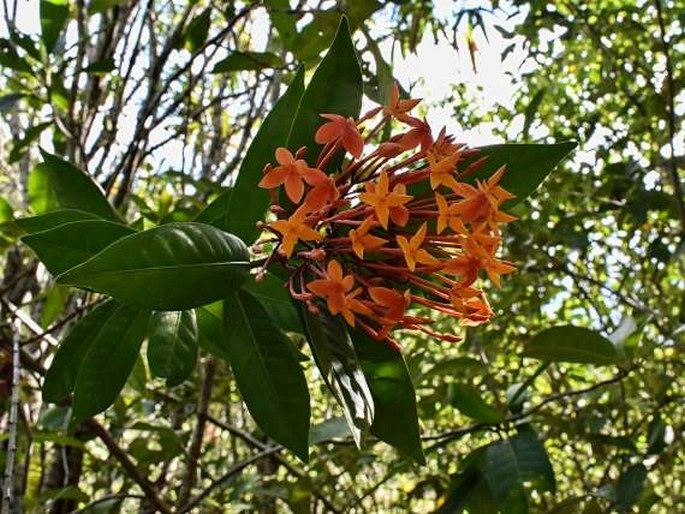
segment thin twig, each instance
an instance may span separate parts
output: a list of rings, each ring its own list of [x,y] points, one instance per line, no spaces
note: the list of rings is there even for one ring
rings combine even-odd
[[[12,387],[9,416],[8,421],[8,437],[6,455],[6,462],[3,483],[4,484],[2,498],[2,514],[9,514],[13,499],[14,471],[14,461],[17,445],[16,441],[17,437],[17,427],[19,400],[20,362],[20,348],[17,334],[12,333],[12,364],[13,368],[12,379]]]
[[[158,493],[148,479],[140,474],[136,466],[131,460],[128,455],[116,442],[105,428],[95,420],[91,418],[83,422],[86,426],[94,431],[98,437],[105,445],[115,459],[117,459],[130,478],[136,482],[142,490],[147,500],[159,511],[165,514],[170,514],[172,512],[163,499],[159,497]]]

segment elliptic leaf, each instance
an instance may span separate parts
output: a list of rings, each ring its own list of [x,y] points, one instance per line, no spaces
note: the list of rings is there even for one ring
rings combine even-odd
[[[273,439],[290,449],[304,461],[308,461],[308,441],[310,410],[308,389],[303,372],[289,341],[274,323],[256,298],[246,291],[233,291],[224,301],[225,334],[230,363],[241,394],[252,416],[260,427]]]
[[[28,217],[16,219],[15,222],[21,229],[30,234],[49,230],[64,224],[78,221],[100,219],[95,215],[85,211],[70,209],[60,209],[37,216]]]
[[[194,369],[197,357],[198,331],[196,316],[194,310],[187,311],[173,311],[157,312],[152,315],[149,331],[147,351],[147,358],[151,373],[157,377],[166,378],[168,386],[176,386],[188,378]]]
[[[117,302],[110,300],[96,307],[74,325],[59,346],[52,362],[46,373],[42,391],[44,402],[58,403],[73,391],[77,375],[84,357],[109,318],[118,307]]]
[[[478,153],[468,158],[458,167],[461,171],[477,160],[487,156],[485,163],[474,173],[463,179],[467,182],[473,182],[477,179],[483,181],[488,178],[504,164],[507,169],[499,183],[503,187],[517,197],[508,201],[505,206],[510,208],[530,195],[543,181],[559,162],[577,146],[576,142],[571,141],[557,144],[503,144],[480,147]]]
[[[108,294],[130,305],[153,310],[186,310],[216,301],[239,287],[248,275],[250,265],[247,248],[241,240],[212,226],[199,223],[172,223],[128,236],[112,244],[82,264],[57,277],[59,283],[85,288]]]
[[[83,358],[75,381],[73,406],[75,419],[82,420],[105,410],[116,400],[137,360],[140,347],[145,336],[151,312],[136,309],[125,305],[117,304],[110,314],[93,335],[87,352]]]
[[[599,334],[589,329],[570,325],[550,328],[539,333],[526,345],[523,355],[528,357],[555,362],[570,362],[603,365],[615,364],[621,361],[620,357],[615,347],[610,341]]]
[[[37,165],[29,175],[28,184],[28,198],[29,204],[35,213],[40,214],[59,209],[75,209],[85,211],[107,220],[117,221],[117,215],[105,197],[102,191],[89,175],[55,156],[43,151],[44,162]]]
[[[25,236],[21,239],[24,243],[31,247],[52,275],[56,276],[84,262],[112,243],[135,232],[134,230],[124,225],[104,220],[94,219],[64,224],[48,230]]]
[[[320,115],[324,113],[334,113],[342,116],[355,118],[359,115],[363,90],[362,75],[351,35],[347,18],[342,16],[336,36],[330,48],[318,67],[305,91],[295,119],[292,134],[288,141],[288,147],[293,150],[305,145],[308,149],[307,157],[312,158],[317,154],[314,140],[314,134],[324,121]]]
[[[372,434],[423,464],[425,460],[421,446],[415,392],[407,367],[401,352],[392,349],[382,341],[376,341],[358,329],[352,336],[354,347],[371,390],[375,409],[375,413],[371,430]]]
[[[299,305],[306,335],[311,347],[317,365],[325,381],[342,408],[356,444],[360,449],[374,419],[374,400],[346,326],[339,316],[335,317],[323,308],[318,314],[311,314],[303,303]]]
[[[246,281],[244,288],[249,290],[261,303],[271,318],[280,329],[287,332],[292,332],[303,333],[304,331],[298,313],[286,288],[284,280],[280,278],[272,273],[268,272],[261,281],[251,280]]]
[[[40,0],[40,7],[41,36],[47,52],[51,53],[57,41],[67,19],[69,14],[69,7],[66,0]]]
[[[214,73],[220,73],[240,71],[258,71],[267,68],[275,68],[283,66],[284,64],[281,58],[275,54],[266,52],[235,52],[216,64],[212,71]]]
[[[456,408],[463,414],[477,421],[494,424],[500,423],[503,419],[502,413],[483,399],[477,388],[463,383],[452,383],[448,387],[450,402]]]

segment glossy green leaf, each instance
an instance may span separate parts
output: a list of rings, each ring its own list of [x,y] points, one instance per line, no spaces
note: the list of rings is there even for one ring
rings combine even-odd
[[[40,7],[41,36],[45,47],[48,53],[52,52],[62,30],[69,15],[69,7],[66,0],[40,0]]]
[[[620,357],[614,345],[608,340],[599,334],[589,329],[570,325],[550,328],[539,333],[525,346],[523,356],[554,362],[570,362],[603,365],[615,364],[621,361]]]
[[[303,372],[287,338],[272,321],[257,299],[248,292],[243,290],[233,293],[224,300],[225,333],[230,363],[241,394],[252,416],[260,427],[273,439],[290,449],[304,461],[308,461],[308,442],[310,410],[308,389]]]
[[[268,272],[261,281],[251,280],[247,280],[244,287],[252,293],[261,303],[275,324],[283,330],[287,332],[292,332],[303,333],[304,331],[297,311],[287,290],[285,281],[273,274]]]
[[[523,200],[533,192],[556,166],[564,158],[577,146],[577,142],[565,142],[556,144],[503,144],[480,147],[479,152],[467,159],[460,165],[459,169],[463,170],[470,164],[483,157],[487,157],[485,163],[474,173],[463,179],[467,182],[473,182],[477,179],[484,180],[488,178],[503,165],[506,165],[507,169],[499,184],[517,197],[508,201],[505,206],[509,208]]]
[[[84,211],[72,209],[60,209],[37,216],[28,217],[16,219],[15,223],[26,232],[30,234],[49,230],[67,223],[86,220],[95,220],[99,218],[91,213]]]
[[[306,335],[311,347],[317,365],[325,381],[342,408],[355,442],[360,449],[374,419],[374,404],[373,397],[346,326],[339,316],[333,316],[324,308],[317,314],[311,314],[302,302],[299,306]]]
[[[73,406],[75,420],[82,420],[103,411],[113,403],[126,382],[137,360],[140,347],[145,336],[150,316],[150,311],[143,311],[118,303],[107,318],[93,335],[87,353],[83,357],[74,386],[74,397]]]
[[[486,402],[482,397],[480,391],[474,387],[463,383],[449,384],[448,388],[450,403],[455,407],[463,414],[477,421],[480,421],[485,423],[496,424],[502,421],[504,417],[500,411]]]
[[[156,376],[167,379],[167,385],[172,386],[178,385],[189,377],[195,366],[197,358],[198,336],[198,329],[195,311],[189,310],[187,311],[175,311],[157,312],[152,315],[149,331],[147,351],[147,358],[151,373]]]
[[[57,277],[59,283],[85,288],[110,295],[129,305],[154,310],[186,310],[216,301],[239,287],[247,277],[250,265],[247,248],[240,239],[209,225],[198,223],[173,223],[128,236],[112,244],[84,263]]]
[[[371,433],[421,463],[425,463],[421,443],[416,406],[416,398],[413,385],[405,362],[401,352],[392,349],[385,342],[374,340],[361,330],[357,330],[352,335],[355,350],[372,394],[375,410]]]
[[[60,344],[52,362],[46,373],[42,391],[44,402],[58,403],[73,391],[77,375],[84,357],[91,346],[102,330],[104,326],[119,306],[116,301],[107,301],[94,309],[74,324],[67,335]]]
[[[112,243],[136,232],[127,226],[103,220],[93,219],[64,224],[48,230],[24,236],[21,240],[33,250],[52,275],[56,276],[84,262]]]
[[[235,234],[248,243],[255,240],[261,231],[254,224],[263,218],[269,204],[269,192],[257,186],[262,176],[262,171],[266,163],[273,162],[276,147],[285,146],[291,131],[294,118],[304,90],[304,70],[300,69],[289,87],[265,119],[250,146],[241,165],[234,187],[227,190],[213,202],[197,217],[196,221],[207,223]]]
[[[214,73],[221,73],[241,71],[257,71],[268,68],[277,68],[281,67],[285,64],[280,57],[275,54],[267,52],[255,52],[247,51],[245,52],[236,52],[230,55],[216,64],[212,71]]]
[[[37,165],[29,175],[28,184],[28,198],[29,204],[35,213],[40,214],[59,209],[75,209],[85,211],[107,220],[117,221],[117,215],[105,197],[103,192],[90,176],[66,162],[44,151],[42,151],[44,162]]]
[[[314,142],[314,134],[324,121],[320,115],[324,113],[334,113],[342,116],[355,118],[359,115],[363,90],[361,71],[352,39],[347,18],[342,16],[336,36],[330,48],[315,72],[305,91],[295,119],[292,134],[288,141],[288,147],[293,150],[305,145],[309,149],[306,158],[315,158],[317,146]]]

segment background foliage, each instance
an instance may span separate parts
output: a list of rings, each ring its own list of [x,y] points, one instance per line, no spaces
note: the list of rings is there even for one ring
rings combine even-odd
[[[683,508],[683,339],[685,320],[683,241],[685,214],[682,185],[684,92],[682,3],[675,1],[640,1],[443,3],[390,1],[217,3],[42,0],[39,34],[22,34],[12,3],[5,3],[1,45],[3,133],[0,216],[3,251],[0,420],[8,438],[13,394],[18,394],[17,455],[12,482],[13,498],[28,512],[237,512],[241,510],[311,512],[677,512]],[[304,64],[308,78],[333,39],[341,11],[347,13],[361,61],[366,96],[381,101],[392,80],[392,55],[415,53],[424,39],[453,41],[462,63],[479,64],[473,41],[485,49],[489,38],[503,40],[502,66],[517,61],[515,102],[484,106],[460,83],[444,105],[464,128],[486,123],[508,142],[581,141],[578,151],[530,198],[515,208],[520,220],[506,228],[504,248],[519,268],[490,299],[499,314],[490,325],[469,331],[459,346],[404,337],[405,356],[416,393],[425,465],[417,450],[401,453],[372,437],[359,451],[309,355],[282,357],[303,360],[313,412],[308,464],[303,463],[258,429],[238,393],[235,353],[217,343],[223,313],[213,304],[164,321],[177,330],[144,335],[142,315],[114,302],[99,303],[82,335],[67,329],[99,300],[96,295],[74,292],[51,279],[121,237],[123,219],[137,229],[172,230],[170,223],[190,221],[225,190],[249,194],[236,178],[256,131],[286,86],[297,90]],[[56,360],[45,375],[60,339],[80,356],[84,340],[96,346],[105,327],[127,327],[124,344],[145,349],[136,362],[117,359],[117,348],[99,344],[113,366],[71,380]],[[113,384],[112,408],[92,419],[99,407],[88,403],[72,406],[81,423],[68,423],[68,406],[51,404],[73,388],[86,391],[100,383]],[[55,246],[64,235],[36,238],[35,234],[68,219],[97,235],[100,244],[71,255]],[[73,178],[70,189],[47,195],[53,170],[71,174],[83,168],[101,185],[116,210],[96,198],[84,206],[83,195],[94,183]],[[227,217],[224,201],[200,215],[241,234],[251,231],[255,216]],[[252,297],[270,296],[263,288],[230,298],[256,315]],[[366,373],[382,357],[357,346]],[[20,387],[15,382],[13,357],[21,358]],[[28,246],[44,245],[41,265]],[[300,335],[292,336],[298,348],[308,353]],[[199,334],[200,349],[186,343]],[[225,242],[235,255],[243,250]]]

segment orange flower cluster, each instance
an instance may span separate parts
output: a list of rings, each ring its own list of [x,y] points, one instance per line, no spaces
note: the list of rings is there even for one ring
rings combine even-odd
[[[496,287],[500,287],[500,276],[514,271],[514,265],[496,257],[501,241],[498,225],[516,219],[500,209],[502,203],[514,196],[497,184],[506,170],[500,167],[487,181],[468,184],[462,180],[485,163],[484,157],[461,169],[459,164],[475,152],[442,131],[435,137],[427,123],[408,114],[420,100],[400,99],[398,85],[393,86],[388,105],[373,109],[356,121],[336,114],[321,114],[326,120],[315,134],[315,141],[323,146],[312,167],[304,158],[306,148],[298,149],[294,155],[286,148],[276,149],[277,166],[267,165],[259,186],[271,190],[272,210],[279,219],[262,225],[276,237],[263,242],[278,242],[278,249],[266,262],[279,258],[290,272],[288,285],[291,296],[306,303],[313,313],[324,303],[331,314],[341,314],[350,326],[360,326],[374,337],[400,348],[390,331],[399,328],[419,330],[449,342],[461,340],[457,335],[436,332],[430,328],[432,318],[410,314],[411,306],[423,306],[459,319],[462,325],[474,326],[489,320],[493,314],[483,291],[474,285],[482,269]],[[393,118],[408,129],[373,146],[380,131]],[[365,125],[376,118],[376,123],[366,131]],[[277,194],[282,186],[287,200]]]

